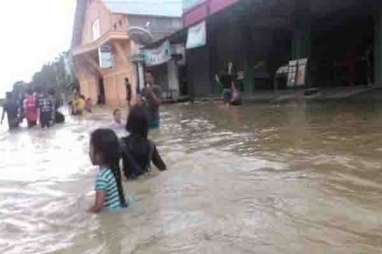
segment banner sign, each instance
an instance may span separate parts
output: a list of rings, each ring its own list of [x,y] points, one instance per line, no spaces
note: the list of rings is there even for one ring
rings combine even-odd
[[[189,28],[188,31],[186,47],[187,49],[191,49],[199,47],[205,46],[207,42],[206,23],[205,21],[202,22]]]
[[[113,67],[113,60],[112,51],[112,47],[110,44],[106,44],[102,46],[101,46],[98,51],[99,57],[99,64],[102,69],[109,69]]]
[[[297,72],[296,85],[299,86],[304,86],[306,82],[306,75],[307,65],[308,59],[304,58],[306,59],[299,59],[298,62],[298,68]]]
[[[304,86],[306,82],[306,76],[308,59],[304,58],[305,59],[300,59],[294,60],[289,62],[288,71],[288,87],[293,87]]]
[[[172,52],[171,51],[170,42],[167,40],[159,47],[155,49],[150,49],[144,50],[144,58],[146,66],[153,66],[162,64],[167,62],[171,60],[171,56]]]

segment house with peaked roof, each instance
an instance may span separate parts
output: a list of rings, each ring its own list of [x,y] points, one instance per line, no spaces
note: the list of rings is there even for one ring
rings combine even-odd
[[[182,27],[182,7],[181,3],[173,2],[151,2],[124,0],[77,0],[77,5],[76,9],[71,50],[76,77],[79,81],[81,93],[87,98],[92,99],[93,103],[105,103],[112,106],[124,106],[127,104],[126,97],[126,92],[125,79],[128,78],[133,87],[133,93],[136,91],[138,79],[137,75],[137,66],[131,61],[131,57],[138,52],[139,46],[129,38],[127,31],[129,27],[148,27],[153,36],[154,40],[160,39],[174,32]]]

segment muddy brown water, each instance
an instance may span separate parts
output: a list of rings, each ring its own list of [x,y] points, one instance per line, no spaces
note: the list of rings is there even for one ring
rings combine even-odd
[[[162,130],[151,134],[170,168],[167,172],[159,173],[155,171],[138,181],[125,183],[125,191],[137,200],[128,210],[117,214],[90,215],[86,211],[93,201],[93,189],[96,170],[90,163],[87,153],[89,133],[97,127],[107,127],[110,123],[109,110],[103,110],[82,119],[71,119],[63,126],[57,126],[47,131],[22,129],[10,134],[1,126],[0,134],[0,253],[14,254],[43,253],[75,254],[80,253],[264,253],[382,253],[382,103],[327,102],[323,103],[292,103],[280,105],[258,104],[229,109],[209,103],[173,105],[162,108]]]

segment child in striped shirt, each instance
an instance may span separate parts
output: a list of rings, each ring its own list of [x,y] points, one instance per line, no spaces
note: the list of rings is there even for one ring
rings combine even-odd
[[[91,212],[98,213],[104,210],[113,211],[117,211],[127,206],[124,194],[119,166],[120,154],[119,141],[114,131],[107,129],[98,129],[91,134],[90,145],[90,157],[93,164],[99,166],[99,171],[96,178],[95,187],[96,194],[95,203],[89,210]]]

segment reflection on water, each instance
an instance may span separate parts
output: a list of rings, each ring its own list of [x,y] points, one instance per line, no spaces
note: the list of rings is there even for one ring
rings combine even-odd
[[[153,174],[136,182],[127,182],[125,188],[138,200],[128,211],[117,214],[88,215],[85,211],[92,201],[93,183],[96,171],[90,164],[87,154],[89,133],[95,128],[109,125],[110,112],[98,113],[85,120],[72,119],[64,126],[58,126],[45,132],[38,129],[17,131],[11,135],[5,129],[0,130],[0,253],[164,253],[380,253],[382,245],[382,173],[381,169],[382,143],[382,104],[332,103],[308,104],[294,103],[283,105],[267,105],[259,104],[227,109],[213,104],[178,105],[163,108],[163,129],[152,134],[169,166],[168,172]]]

